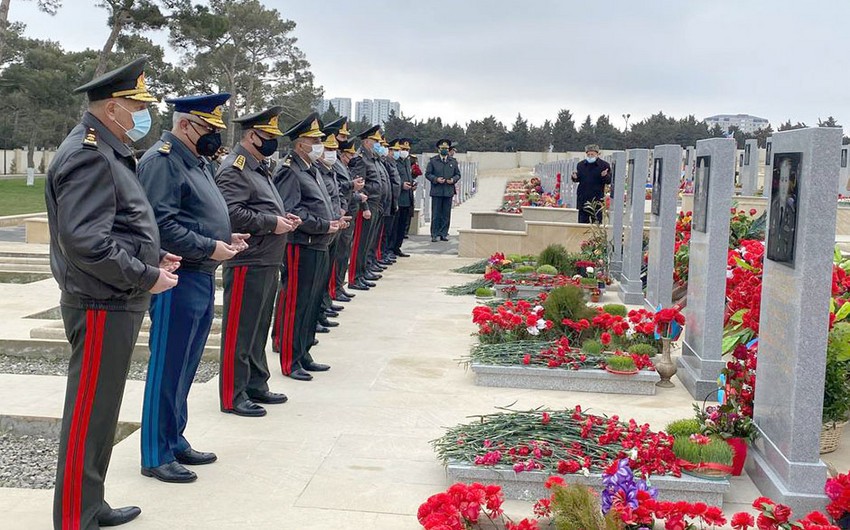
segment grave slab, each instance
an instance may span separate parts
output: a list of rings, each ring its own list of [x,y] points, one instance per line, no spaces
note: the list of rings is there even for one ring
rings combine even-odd
[[[656,395],[656,388],[655,384],[661,379],[655,371],[643,370],[633,375],[623,375],[613,374],[601,369],[589,369],[571,370],[540,367],[487,365],[473,362],[470,367],[475,374],[475,384],[481,386],[537,389],[618,394]]]
[[[676,197],[682,170],[682,148],[677,145],[661,145],[654,148],[653,155],[653,166],[651,170],[653,188],[652,197],[649,244],[649,256],[645,305],[651,309],[658,307],[668,307],[672,305],[673,263],[677,209]]]
[[[625,240],[623,252],[623,268],[620,278],[621,283],[620,300],[624,303],[630,305],[642,304],[644,299],[641,271],[643,263],[643,242],[645,182],[649,169],[649,149],[632,149],[627,152],[625,183],[625,190],[627,194],[624,224]]]

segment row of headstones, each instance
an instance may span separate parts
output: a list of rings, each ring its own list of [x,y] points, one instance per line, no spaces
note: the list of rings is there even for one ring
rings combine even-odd
[[[534,174],[541,179],[541,185],[546,192],[554,192],[557,182],[557,175],[561,174],[561,186],[559,192],[564,206],[568,208],[576,208],[577,200],[577,184],[573,182],[570,178],[580,160],[579,158],[573,158],[538,164],[534,169]]]
[[[747,463],[748,474],[763,493],[798,510],[823,509],[826,466],[818,459],[837,202],[833,190],[840,171],[841,128],[809,128],[776,133],[772,138],[765,189],[769,204],[760,317],[759,352],[754,418],[761,434]],[[687,323],[678,377],[694,398],[701,401],[717,391],[717,379],[725,363],[721,357],[725,304],[727,255],[736,162],[735,139],[715,138],[698,141],[694,150],[695,191],[689,259]],[[683,149],[677,145],[661,145],[652,150],[636,149],[614,154],[614,205],[625,205],[611,210],[614,247],[612,269],[620,255],[620,297],[625,304],[643,304],[652,309],[671,306],[678,184],[683,167]],[[646,295],[641,282],[644,228],[644,179],[650,175],[653,189],[649,231],[649,249]]]
[[[461,174],[461,180],[456,186],[455,205],[461,204],[473,196],[477,190],[478,166],[478,162],[458,162],[459,169]],[[419,184],[414,194],[414,207],[419,208],[422,214],[419,218],[420,225],[431,221],[430,183],[424,176],[417,179]],[[426,159],[424,153],[420,158],[420,160]]]

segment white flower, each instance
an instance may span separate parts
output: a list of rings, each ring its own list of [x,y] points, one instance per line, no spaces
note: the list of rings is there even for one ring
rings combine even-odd
[[[632,448],[629,452],[629,458],[633,460],[636,460],[638,456],[638,452],[636,448]]]
[[[539,319],[536,325],[537,329],[542,330],[546,328],[547,327],[546,320],[544,319]]]
[[[588,267],[587,266],[586,271],[588,274],[593,274],[595,270],[594,267]]]
[[[539,335],[539,329],[535,326],[530,326],[527,328],[527,332],[531,335],[535,336]]]
[[[536,305],[533,309],[534,312],[537,313],[543,310],[544,309],[543,306],[539,305]]]
[[[732,269],[727,269],[726,274],[726,278],[728,279],[732,279],[733,275],[733,273]]]
[[[588,468],[584,467],[581,469],[581,473],[586,477],[588,477],[590,476],[590,472]]]
[[[626,337],[631,338],[635,333],[636,332],[632,329],[630,328],[625,331],[625,333]]]

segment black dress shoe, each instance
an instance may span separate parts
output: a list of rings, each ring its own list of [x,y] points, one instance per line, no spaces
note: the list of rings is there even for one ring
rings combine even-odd
[[[410,255],[405,253],[400,250],[396,252],[396,254],[397,256],[403,258],[410,257]]]
[[[303,369],[307,371],[314,372],[319,372],[328,371],[331,366],[327,365],[314,362],[303,364]]]
[[[319,320],[319,325],[327,328],[331,328],[339,326],[339,322],[331,321],[326,318],[322,319],[321,317]]]
[[[371,281],[375,281],[380,279],[383,277],[382,274],[378,274],[369,272],[370,273],[365,274],[364,277],[367,280]]]
[[[197,475],[176,461],[171,462],[154,468],[141,467],[141,475],[148,477],[152,477],[164,482],[173,483],[188,483],[197,480]]]
[[[334,301],[345,303],[352,301],[352,297],[338,293],[334,299]]]
[[[376,287],[376,284],[372,281],[367,280],[363,280],[362,284],[366,286],[366,287],[371,288]]]
[[[131,521],[140,515],[141,509],[135,506],[127,506],[129,507],[113,508],[107,511],[100,512],[98,515],[98,525],[101,527],[110,527],[122,525]]]
[[[387,260],[380,260],[378,263],[383,266],[388,267],[394,264],[394,262]]]
[[[340,294],[345,297],[352,299],[356,296],[355,294],[351,293],[348,292],[343,289],[339,289],[338,292],[338,294]]]
[[[336,311],[328,309],[324,311],[324,315],[327,317],[334,318],[339,317],[339,313]]]
[[[448,239],[446,236],[442,236],[441,235],[440,240],[445,242],[449,240]]]
[[[329,333],[330,329],[329,328],[318,323],[317,322],[315,332],[318,333]]]
[[[331,304],[330,309],[334,311],[339,312],[345,309],[345,307],[341,305],[335,304]]]
[[[222,410],[223,412],[245,417],[261,417],[266,415],[267,411],[259,405],[258,405],[249,399],[234,405],[233,409],[227,410]]]
[[[311,344],[311,346],[315,346],[319,344],[319,340],[314,338]]]
[[[438,240],[438,238],[436,237],[431,237],[431,242],[437,242]]]
[[[290,373],[289,377],[296,380],[305,381],[309,381],[313,379],[312,375],[301,368],[300,368]]]
[[[209,452],[201,452],[190,448],[182,453],[175,453],[175,457],[178,463],[185,465],[203,465],[212,463],[217,460],[216,454]]]
[[[355,283],[349,285],[349,288],[354,290],[367,291],[371,288],[369,287],[363,283]]]
[[[248,396],[252,402],[256,403],[271,404],[281,404],[288,401],[287,395],[280,393],[276,393],[266,390],[264,391],[259,391],[249,392]]]

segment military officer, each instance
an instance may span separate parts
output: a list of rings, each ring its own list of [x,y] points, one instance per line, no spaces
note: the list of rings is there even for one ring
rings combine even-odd
[[[449,155],[451,141],[447,139],[441,139],[435,144],[440,153],[429,160],[425,174],[425,178],[431,183],[430,193],[432,206],[431,211],[431,242],[448,241],[448,233],[450,224],[453,199],[455,192],[455,185],[462,177],[456,160]]]
[[[409,156],[411,140],[407,138],[400,138],[392,143],[397,146],[399,155],[396,161],[396,166],[400,176],[401,187],[398,198],[398,208],[397,219],[394,232],[391,239],[391,248],[395,256],[402,257],[409,257],[409,254],[404,253],[401,248],[406,233],[413,213],[413,192],[415,181],[412,175],[411,164]]]
[[[384,225],[382,229],[379,263],[385,267],[391,265],[396,262],[396,257],[392,251],[394,247],[393,240],[396,228],[398,205],[398,199],[401,192],[401,177],[397,166],[397,162],[400,158],[400,147],[397,140],[387,141],[388,154],[383,157],[382,161],[387,169],[390,187],[389,192],[389,205],[387,211],[384,216]]]
[[[382,214],[375,223],[373,235],[367,256],[367,268],[370,272],[371,276],[366,277],[371,281],[376,281],[382,278],[381,272],[387,269],[388,264],[380,263],[382,259],[380,251],[385,224],[386,216],[391,207],[391,178],[389,175],[385,159],[389,152],[388,145],[382,134],[377,146],[380,151],[377,166],[380,171],[381,197],[381,202],[380,206]]]
[[[350,173],[356,177],[364,178],[364,194],[367,198],[366,202],[362,202],[355,227],[360,232],[355,234],[356,245],[353,244],[349,270],[349,288],[357,290],[367,290],[376,285],[372,282],[379,277],[367,268],[369,253],[374,247],[374,243],[377,239],[378,222],[382,217],[382,193],[386,170],[379,158],[382,151],[380,144],[382,138],[379,125],[375,125],[358,134],[361,144],[356,157],[351,160],[349,167]]]
[[[195,451],[183,435],[187,422],[187,398],[207,340],[214,313],[215,271],[220,263],[231,258],[246,245],[241,234],[232,234],[224,200],[215,184],[210,159],[221,146],[220,130],[226,128],[222,118],[222,106],[230,97],[227,93],[167,99],[174,107],[172,130],[163,133],[160,139],[139,161],[138,176],[154,209],[163,249],[184,257],[178,275],[180,282],[173,290],[154,296],[151,302],[150,357],[145,387],[141,435],[141,474],[166,482],[183,483],[195,481],[198,475],[183,466],[210,464],[216,460],[216,454]]]
[[[357,165],[359,156],[353,139],[340,141],[339,161],[351,177],[352,190],[349,195],[347,212],[352,218],[351,227],[343,233],[343,243],[348,245],[346,249],[339,251],[337,258],[337,290],[335,300],[343,302],[350,301],[355,295],[344,290],[347,275],[349,288],[354,282],[354,277],[350,268],[355,262],[354,253],[362,237],[363,229],[363,220],[362,211],[368,199],[364,192],[365,180],[362,176],[354,177],[349,168]],[[349,234],[347,244],[345,239],[345,234]]]
[[[71,349],[58,458],[53,515],[54,529],[90,530],[123,524],[140,515],[139,507],[112,509],[104,499],[104,481],[111,455],[121,402],[133,350],[152,293],[161,293],[177,285],[178,279],[174,272],[179,264],[179,257],[161,252],[155,216],[135,173],[136,163],[128,143],[140,140],[149,132],[151,121],[148,104],[157,100],[147,91],[143,70],[147,59],[141,57],[74,90],[88,95],[89,105],[81,121],[62,142],[48,170],[45,192],[50,234],[51,270],[60,287],[62,318]]]
[[[278,287],[280,265],[284,258],[287,234],[301,223],[297,216],[285,213],[283,202],[274,184],[266,160],[278,150],[278,138],[282,136],[278,120],[282,107],[277,106],[258,112],[233,119],[241,127],[241,140],[224,160],[215,180],[226,202],[232,229],[251,235],[247,248],[225,264],[223,273],[224,297],[221,344],[220,407],[223,412],[249,417],[266,416],[266,410],[259,404],[279,404],[287,401],[286,395],[269,391],[268,380],[270,375],[265,351]]]
[[[302,222],[292,234],[286,248],[284,275],[281,279],[281,292],[275,317],[274,338],[278,343],[283,374],[297,380],[308,381],[312,379],[310,372],[327,371],[330,366],[314,362],[310,352],[314,341],[322,294],[327,286],[327,271],[329,267],[328,246],[341,224],[333,212],[331,199],[314,163],[321,158],[324,148],[321,141],[324,136],[318,114],[313,112],[285,133],[293,142],[293,147],[279,165],[273,179],[283,200],[285,210],[298,216]]]

